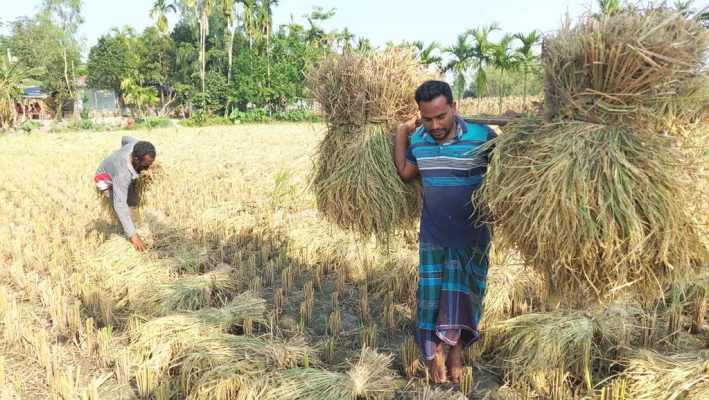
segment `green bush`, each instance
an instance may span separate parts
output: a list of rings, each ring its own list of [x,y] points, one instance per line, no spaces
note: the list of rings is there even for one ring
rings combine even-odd
[[[157,118],[136,119],[134,125],[134,129],[145,129],[149,130],[159,128],[170,126],[171,122],[169,118],[155,117]]]
[[[103,125],[88,119],[83,119],[73,122],[70,126],[70,128],[75,130],[98,131],[104,130]]]
[[[41,128],[42,124],[36,121],[26,121],[21,124],[20,123],[20,128],[26,132],[29,133],[33,130]]]
[[[207,114],[201,109],[197,109],[191,116],[188,120],[184,120],[180,121],[180,124],[187,127],[201,127],[206,126],[206,122],[208,118]]]
[[[191,119],[183,120],[179,121],[179,124],[186,127],[201,127],[212,126],[229,125],[233,125],[232,120],[226,117],[211,117],[203,120],[201,119],[189,118]]]
[[[323,118],[319,115],[310,113],[304,108],[297,108],[284,112],[280,112],[274,115],[274,119],[282,121],[291,122],[303,122],[307,121],[312,122],[321,122]]]
[[[236,123],[263,123],[270,122],[270,119],[267,115],[266,109],[258,108],[244,112],[237,109],[233,110],[229,117],[230,120]]]

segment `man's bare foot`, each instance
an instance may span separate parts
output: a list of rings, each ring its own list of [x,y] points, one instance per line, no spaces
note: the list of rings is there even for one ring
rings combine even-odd
[[[451,377],[451,384],[459,384],[462,368],[462,363],[461,359],[462,355],[462,345],[460,342],[455,346],[451,346],[447,359],[446,364]]]
[[[444,359],[443,345],[442,343],[438,345],[437,352],[436,356],[430,361],[429,366],[429,373],[434,382],[438,384],[446,383],[446,369]]]

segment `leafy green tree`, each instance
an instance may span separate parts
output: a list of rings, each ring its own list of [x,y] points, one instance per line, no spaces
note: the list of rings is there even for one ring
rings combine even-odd
[[[75,65],[72,61],[74,61],[72,56],[79,51],[81,44],[77,38],[78,27],[83,21],[81,14],[81,8],[82,4],[81,0],[44,0],[44,7],[46,11],[58,21],[58,25],[62,28],[61,35],[57,35],[57,43],[62,51],[63,61],[63,75],[66,85],[66,91],[69,97],[73,99],[74,83],[75,76],[73,72]]]
[[[123,80],[134,77],[138,68],[138,56],[125,39],[120,36],[114,35],[103,35],[99,39],[96,45],[92,47],[89,53],[87,65],[88,67],[88,79],[90,85],[101,88],[111,88],[119,92]]]

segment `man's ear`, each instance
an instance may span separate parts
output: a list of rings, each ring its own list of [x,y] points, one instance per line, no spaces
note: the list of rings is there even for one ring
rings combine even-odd
[[[452,108],[454,115],[457,115],[457,105],[456,101],[453,101],[452,104]]]

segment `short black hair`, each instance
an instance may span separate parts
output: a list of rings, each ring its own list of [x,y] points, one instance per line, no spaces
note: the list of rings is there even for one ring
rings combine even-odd
[[[155,160],[156,154],[156,150],[153,144],[149,142],[145,141],[138,141],[134,146],[133,150],[132,155],[142,161],[146,155],[148,155]]]
[[[415,99],[418,105],[422,101],[427,102],[431,101],[440,96],[445,96],[448,105],[452,105],[453,99],[452,89],[447,82],[435,80],[429,80],[420,85],[415,92]]]

